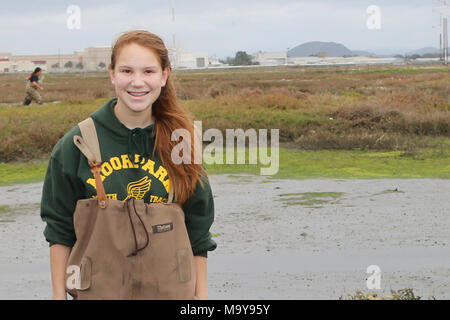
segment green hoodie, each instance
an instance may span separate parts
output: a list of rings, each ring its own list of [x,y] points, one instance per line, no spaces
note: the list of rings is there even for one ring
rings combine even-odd
[[[139,128],[129,129],[118,120],[114,113],[114,107],[118,98],[113,98],[91,115],[94,120],[99,140],[102,162],[101,178],[108,198],[125,201],[130,198],[143,199],[145,203],[167,201],[170,182],[166,170],[163,166],[157,152],[153,153],[155,133],[154,123],[143,129]],[[58,142],[52,152],[44,182],[41,206],[41,218],[47,223],[44,232],[46,240],[51,244],[60,244],[70,247],[74,246],[76,239],[73,222],[73,214],[78,200],[96,197],[95,181],[86,159],[73,142],[73,135],[81,135],[79,127],[75,126],[62,138]],[[214,206],[213,197],[208,178],[204,177],[203,188],[198,181],[193,195],[183,206],[187,230],[194,255],[207,257],[207,252],[216,249],[216,244],[212,239],[209,230],[214,219]]]

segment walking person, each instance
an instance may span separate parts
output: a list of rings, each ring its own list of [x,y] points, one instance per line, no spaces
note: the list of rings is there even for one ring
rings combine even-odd
[[[42,69],[40,67],[36,67],[32,74],[31,73],[28,79],[26,87],[26,96],[24,100],[23,105],[29,105],[33,100],[37,102],[38,104],[42,104],[42,100],[41,96],[38,91],[39,90],[43,90],[44,88],[38,83],[39,79],[39,77],[42,73]]]
[[[113,46],[109,70],[110,80],[115,89],[117,98],[112,98],[89,117],[70,130],[54,147],[44,182],[40,216],[46,223],[44,234],[50,245],[50,258],[53,299],[66,299],[66,291],[76,299],[207,299],[207,252],[217,248],[209,230],[214,220],[214,201],[207,174],[202,165],[193,162],[177,164],[172,160],[172,151],[179,142],[171,140],[171,134],[178,129],[186,130],[193,138],[194,128],[192,120],[177,98],[173,82],[170,76],[171,68],[167,50],[161,38],[147,31],[135,30],[121,34]]]

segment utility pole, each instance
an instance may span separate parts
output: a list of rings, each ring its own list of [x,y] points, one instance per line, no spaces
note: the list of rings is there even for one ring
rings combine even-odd
[[[173,62],[172,60],[173,66],[174,67],[176,67],[178,64],[178,53],[176,47],[176,36],[175,31],[176,33],[175,14],[175,0],[171,0],[171,11],[173,27],[172,42],[172,54]]]
[[[60,52],[60,48],[58,48],[58,73],[62,72],[61,71],[61,65]]]
[[[444,17],[443,20],[443,28],[444,42],[443,40],[444,50],[443,52],[444,56],[444,64],[447,65],[448,65],[448,34],[447,21],[447,17]]]
[[[434,11],[435,11],[439,12],[440,16],[440,20],[442,29],[442,32],[440,36],[440,50],[442,58],[443,61],[445,65],[448,65],[448,32],[447,19],[450,14],[450,7],[446,5],[448,4],[446,0],[439,0],[439,2],[443,5],[440,7],[434,8],[433,12]]]

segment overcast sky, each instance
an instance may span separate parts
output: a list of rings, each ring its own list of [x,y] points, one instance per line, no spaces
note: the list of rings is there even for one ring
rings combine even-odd
[[[221,58],[234,55],[236,51],[242,50],[251,53],[258,51],[283,51],[308,41],[331,41],[341,43],[352,50],[365,50],[390,53],[402,53],[428,46],[439,47],[439,35],[438,28],[440,17],[432,8],[440,5],[438,0],[316,0],[312,1],[292,0],[149,0],[127,1],[101,0],[90,1],[62,0],[57,1],[41,0],[34,1],[14,0],[0,0],[0,52],[10,52],[14,54],[46,54],[69,53],[91,46],[110,46],[114,38],[121,32],[135,28],[146,29],[161,36],[169,47],[174,33],[178,47],[186,51],[203,51]],[[367,8],[372,5],[378,6],[380,10],[380,29],[369,29],[366,22],[374,21],[375,15],[367,13]],[[66,12],[71,4],[80,8],[80,29],[69,29],[66,24],[69,18],[72,27],[76,26],[75,16]],[[171,8],[173,3],[175,8],[175,22],[172,21]]]

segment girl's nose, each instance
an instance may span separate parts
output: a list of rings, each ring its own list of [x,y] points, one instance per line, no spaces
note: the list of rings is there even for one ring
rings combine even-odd
[[[137,73],[133,76],[131,84],[134,86],[139,87],[144,85],[144,82],[143,75],[141,75]]]

